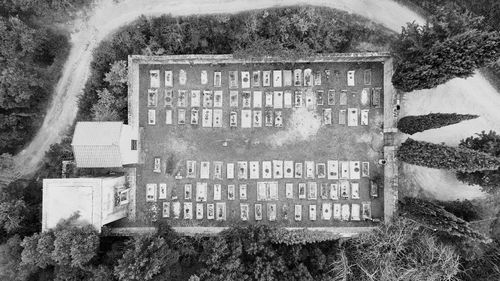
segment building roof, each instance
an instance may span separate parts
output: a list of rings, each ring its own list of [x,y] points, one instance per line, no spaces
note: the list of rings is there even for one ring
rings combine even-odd
[[[72,144],[76,162],[78,167],[85,168],[122,167],[122,159],[120,151],[120,141],[123,122],[78,122],[75,129]]]
[[[81,145],[86,146],[96,146],[119,145],[121,131],[123,123],[121,122],[78,122],[76,126],[73,138],[72,145],[75,146]]]

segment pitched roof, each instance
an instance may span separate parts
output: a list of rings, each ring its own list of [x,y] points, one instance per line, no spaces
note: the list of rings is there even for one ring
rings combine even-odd
[[[121,122],[78,122],[76,126],[72,142],[72,146],[79,145],[118,145],[120,140],[120,136],[123,123]]]
[[[123,126],[122,122],[78,122],[75,129],[72,144],[77,166],[83,168],[122,167],[122,160],[119,146],[122,126]]]

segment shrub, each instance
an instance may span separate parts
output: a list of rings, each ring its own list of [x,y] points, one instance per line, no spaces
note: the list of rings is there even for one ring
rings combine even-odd
[[[470,149],[450,147],[445,145],[437,144],[421,141],[416,141],[410,138],[408,138],[400,147],[397,153],[397,157],[406,163],[438,169],[448,169],[458,171],[472,172],[476,171],[496,169],[500,166],[500,158],[494,157],[486,153],[475,151]]]
[[[425,131],[425,130],[438,128],[458,123],[462,121],[467,120],[473,119],[479,117],[476,115],[465,114],[447,113],[431,113],[431,114],[415,116],[406,116],[400,119],[397,125],[398,129],[404,133],[412,135],[416,133]]]

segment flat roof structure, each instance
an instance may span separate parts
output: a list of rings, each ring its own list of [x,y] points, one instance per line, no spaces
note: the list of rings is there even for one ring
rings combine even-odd
[[[298,228],[327,229],[332,232],[349,235],[369,229],[378,221],[391,219],[397,194],[393,188],[397,171],[380,164],[385,158],[384,151],[393,151],[393,143],[385,136],[395,131],[393,108],[396,93],[390,84],[392,73],[392,60],[388,53],[351,53],[322,55],[295,59],[267,58],[260,60],[240,59],[227,55],[129,56],[129,114],[128,123],[138,136],[139,160],[134,170],[132,190],[134,200],[136,225],[146,225],[155,220],[164,220],[174,227],[189,232],[208,233],[233,225],[266,224],[294,229]],[[391,153],[388,163],[393,167],[394,159]],[[385,171],[389,171],[391,178],[387,178]]]

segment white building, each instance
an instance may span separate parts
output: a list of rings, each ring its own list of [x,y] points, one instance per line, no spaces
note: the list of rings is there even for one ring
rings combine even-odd
[[[76,178],[54,179],[43,179],[42,225],[42,231],[54,228],[62,219],[67,219],[77,212],[79,216],[77,223],[93,225],[100,232],[102,226],[127,216],[127,209],[129,201],[129,191],[126,187],[125,182],[125,176],[110,178]]]
[[[138,132],[132,126],[123,124],[122,122],[78,122],[76,126],[73,138],[72,145],[77,167],[82,168],[111,168],[122,167],[128,164],[136,164],[138,161]]]

